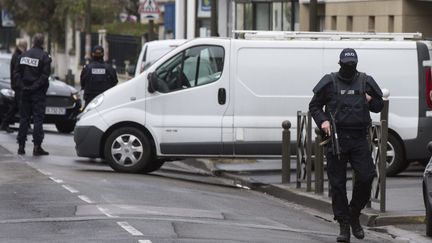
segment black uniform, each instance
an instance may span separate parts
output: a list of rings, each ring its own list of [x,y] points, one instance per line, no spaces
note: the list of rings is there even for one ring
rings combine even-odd
[[[15,79],[22,84],[22,92],[20,112],[20,125],[17,140],[20,145],[25,143],[27,136],[27,132],[30,122],[31,117],[33,116],[34,129],[33,130],[33,140],[34,144],[40,146],[44,138],[43,125],[46,103],[46,92],[49,85],[49,80],[51,59],[48,53],[46,52],[40,47],[35,46],[23,54],[19,57],[16,69],[14,73],[15,75]]]
[[[363,73],[355,72],[351,79],[345,79],[338,73],[328,74],[324,76],[313,90],[314,95],[309,105],[310,112],[317,125],[321,128],[321,124],[326,121],[330,121],[330,111],[334,116],[338,134],[341,153],[340,159],[333,153],[333,149],[331,145],[327,145],[327,170],[328,176],[332,189],[332,204],[335,220],[348,222],[351,217],[358,217],[361,211],[366,205],[370,197],[372,181],[376,173],[367,139],[367,129],[371,124],[371,120],[369,111],[376,112],[380,112],[383,107],[382,92],[372,77]],[[356,177],[352,199],[349,204],[346,194],[346,176],[347,162],[350,162],[351,166],[356,173]],[[371,102],[367,102],[365,93],[369,94],[372,98]],[[325,105],[325,111],[322,110]]]
[[[87,106],[91,100],[95,98],[96,96],[113,87],[118,83],[117,75],[115,69],[111,65],[104,63],[102,59],[98,60],[94,60],[83,68],[80,79],[82,89],[84,90],[84,95],[85,105]]]
[[[22,84],[14,77],[14,73],[16,68],[18,64],[17,61],[22,52],[19,48],[17,48],[12,56],[10,66],[11,82],[11,89],[15,91],[14,100],[4,118],[1,125],[1,129],[7,130],[8,132],[11,131],[9,127],[9,125],[12,121],[16,113],[18,112],[20,104],[21,94],[21,88]]]

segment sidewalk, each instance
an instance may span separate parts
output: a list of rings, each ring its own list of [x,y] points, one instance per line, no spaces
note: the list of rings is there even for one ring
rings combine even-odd
[[[325,180],[325,187],[323,196],[313,193],[313,180],[312,183],[312,192],[306,192],[306,187],[305,182],[300,188],[296,188],[295,160],[292,161],[291,168],[291,183],[281,184],[281,160],[261,160],[243,163],[237,159],[235,163],[216,162],[213,160],[206,160],[202,159],[195,162],[185,161],[186,164],[206,170],[215,175],[231,179],[243,186],[259,191],[299,204],[332,214],[331,204],[331,200],[328,196],[327,180]],[[379,212],[379,203],[372,203],[372,208],[363,210],[361,218],[362,224],[373,227],[390,225],[411,224],[424,224],[425,212],[422,190],[422,178],[424,167],[417,165],[412,165],[407,170],[396,177],[387,177],[386,199],[386,213]],[[352,189],[351,184],[351,176],[349,171],[347,187],[348,198],[351,198]]]

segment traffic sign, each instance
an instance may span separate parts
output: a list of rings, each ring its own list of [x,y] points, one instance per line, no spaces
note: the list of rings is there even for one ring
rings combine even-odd
[[[158,4],[156,0],[145,0],[144,2],[140,4],[138,11],[141,15],[142,18],[153,20],[159,18],[160,10],[158,6]]]

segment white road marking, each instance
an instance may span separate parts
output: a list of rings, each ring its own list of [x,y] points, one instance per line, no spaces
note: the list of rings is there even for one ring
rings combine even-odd
[[[68,185],[62,185],[62,187],[69,191],[69,192],[74,193],[78,193],[79,191]]]
[[[42,174],[46,176],[52,175],[52,173],[51,172],[47,172],[40,169],[37,169],[37,171],[38,171]]]
[[[112,215],[110,211],[108,209],[98,206],[96,206],[98,210],[102,212],[102,213],[108,217],[114,217],[112,218],[117,217],[119,216]]]
[[[139,240],[139,243],[153,243],[149,240]]]
[[[48,177],[55,182],[60,184],[64,182],[63,180],[56,178],[52,177]]]
[[[78,197],[85,202],[89,203],[90,204],[94,203],[95,202],[91,200],[91,199],[84,195],[79,195]]]
[[[132,235],[135,236],[142,236],[143,234],[128,223],[124,221],[122,222],[118,222],[116,223]]]

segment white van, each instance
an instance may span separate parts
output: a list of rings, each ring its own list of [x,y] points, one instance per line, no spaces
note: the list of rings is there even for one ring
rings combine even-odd
[[[431,43],[427,41],[399,40],[411,35],[386,34],[373,36],[331,34],[327,37],[322,34],[302,36],[298,33],[286,33],[284,38],[278,37],[274,40],[263,40],[257,35],[247,39],[201,38],[188,41],[163,57],[140,75],[107,91],[93,100],[77,123],[74,134],[78,156],[105,158],[114,170],[125,172],[150,172],[159,168],[164,161],[187,157],[237,157],[270,158],[281,157],[281,122],[290,119],[292,126],[291,133],[295,135],[297,110],[307,111],[313,88],[324,74],[339,70],[338,60],[341,50],[348,47],[356,49],[359,57],[358,70],[373,76],[381,88],[390,89],[388,168],[391,175],[404,170],[408,161],[428,159],[426,145],[432,138],[432,105],[430,96],[431,86],[430,55]],[[378,114],[373,114],[373,120],[379,120]]]
[[[147,42],[144,44],[139,55],[135,71],[135,77],[142,73],[146,69],[158,59],[167,53],[187,41],[183,39],[171,39],[169,40],[159,40]]]

